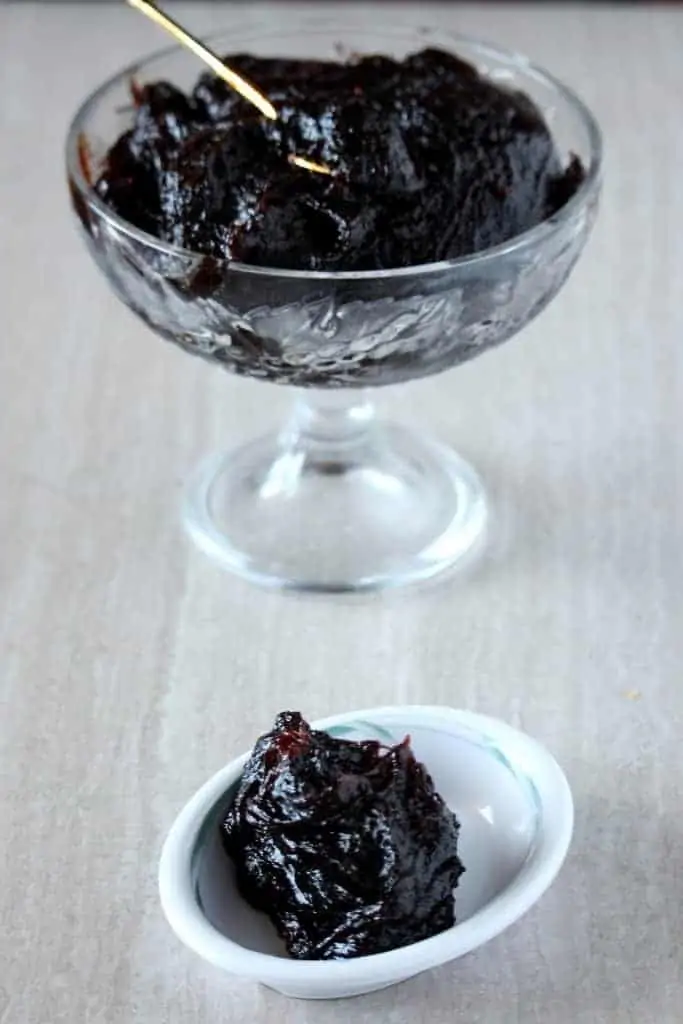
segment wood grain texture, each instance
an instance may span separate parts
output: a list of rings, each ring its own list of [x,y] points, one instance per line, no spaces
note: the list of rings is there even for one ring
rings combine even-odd
[[[683,13],[671,7],[456,5],[357,8],[366,19],[445,24],[524,50],[578,88],[601,119],[607,141],[606,194],[595,238],[563,294],[520,339],[456,372],[386,395],[383,400],[452,441],[483,471],[496,512],[495,538],[477,568],[459,579],[363,600],[298,598],[260,592],[218,571],[182,536],[177,515],[182,482],[203,452],[247,437],[285,409],[287,393],[226,376],[156,340],[107,290],[71,225],[63,178],[61,146],[75,104],[104,76],[162,41],[157,30],[118,5],[22,4],[0,6],[0,754],[0,1023],[5,1024],[314,1024],[346,1021],[439,1024],[664,1024],[681,1021],[683,920],[682,599],[683,223],[681,100],[683,93]],[[210,969],[179,945],[162,920],[156,893],[156,862],[166,829],[194,787],[249,743],[281,707],[297,707],[309,715],[406,699],[466,706],[509,719],[546,742],[567,769],[577,802],[576,837],[568,863],[553,889],[520,924],[473,956],[396,988],[349,1003],[298,1004]],[[168,5],[198,28],[289,23],[306,8],[281,3]]]

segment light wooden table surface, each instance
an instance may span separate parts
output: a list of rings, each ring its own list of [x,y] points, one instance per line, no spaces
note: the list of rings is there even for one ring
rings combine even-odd
[[[182,482],[203,452],[250,435],[285,409],[288,394],[224,375],[153,338],[109,293],[72,226],[62,175],[62,144],[68,120],[83,95],[117,67],[163,42],[155,28],[118,5],[0,5],[0,1020],[4,1024],[161,1024],[402,1022],[490,1024],[666,1024],[683,1020],[683,565],[683,173],[683,11],[674,7],[382,5],[356,17],[445,24],[524,50],[578,88],[602,121],[608,146],[604,206],[593,240],[565,292],[522,338],[452,373],[383,398],[453,442],[482,470],[497,514],[495,538],[476,570],[458,579],[362,600],[308,599],[261,592],[220,572],[183,537],[177,516]],[[161,842],[180,805],[206,777],[247,745],[281,708],[298,708],[311,716],[380,702],[447,702],[500,715],[545,741],[567,770],[577,803],[576,835],[569,859],[554,888],[522,922],[476,954],[400,987],[350,1003],[301,1004],[218,973],[181,948],[160,915],[154,878]],[[180,5],[175,11],[199,29],[292,21],[304,9],[289,3]]]

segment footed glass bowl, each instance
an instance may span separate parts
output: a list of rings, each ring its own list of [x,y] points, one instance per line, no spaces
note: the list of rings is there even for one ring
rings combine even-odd
[[[126,68],[95,91],[76,114],[67,139],[67,171],[72,202],[90,252],[119,297],[158,334],[225,369],[268,382],[297,386],[298,401],[283,429],[207,460],[188,487],[184,513],[185,525],[201,548],[229,569],[260,583],[299,589],[333,591],[379,587],[428,577],[460,560],[480,538],[486,525],[486,500],[477,474],[458,454],[418,433],[377,420],[368,389],[441,372],[476,356],[508,339],[539,314],[561,288],[583,249],[595,217],[600,187],[601,137],[595,119],[573,92],[520,56],[441,31],[370,29],[364,24],[334,27],[314,19],[277,35],[224,32],[210,40],[218,52],[250,51],[264,56],[334,57],[354,52],[379,52],[398,57],[430,45],[453,51],[502,84],[528,93],[544,113],[563,156],[579,155],[587,177],[571,201],[552,218],[508,242],[470,257],[381,272],[318,273],[272,270],[207,257],[166,244],[122,220],[103,203],[89,185],[89,164],[97,167],[111,144],[132,122],[129,83],[163,79],[188,89],[204,68],[188,51],[174,46]]]

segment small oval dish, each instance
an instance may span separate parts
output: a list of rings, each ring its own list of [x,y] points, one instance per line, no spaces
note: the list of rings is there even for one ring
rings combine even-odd
[[[221,845],[220,828],[248,755],[236,759],[209,779],[183,808],[168,834],[160,860],[159,883],[162,907],[172,929],[183,942],[205,960],[228,972],[253,979],[292,997],[320,999],[358,995],[386,987],[475,950],[520,918],[542,895],[554,879],[566,855],[573,828],[573,804],[567,780],[552,756],[536,741],[499,720],[447,707],[396,706],[352,712],[314,722],[314,727],[346,739],[375,739],[394,744],[409,734],[415,756],[428,767],[438,791],[461,822],[459,853],[466,870],[456,892],[456,925],[436,936],[389,952],[337,961],[306,961],[290,959],[269,920],[246,904],[236,890],[233,868]]]

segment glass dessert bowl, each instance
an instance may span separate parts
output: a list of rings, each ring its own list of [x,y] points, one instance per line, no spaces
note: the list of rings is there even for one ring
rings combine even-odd
[[[339,59],[340,53],[375,52],[397,57],[431,46],[455,52],[494,81],[527,94],[542,112],[564,161],[576,154],[586,173],[570,200],[549,218],[508,241],[468,256],[395,269],[336,272],[275,269],[222,259],[181,248],[149,234],[118,216],[92,188],[92,167],[101,165],[109,148],[132,121],[130,84],[162,79],[187,89],[202,71],[194,55],[175,46],[127,68],[94,92],[77,112],[67,139],[67,169],[72,203],[91,254],[122,301],[161,336],[235,373],[299,388],[294,411],[283,429],[207,460],[188,487],[183,519],[197,545],[229,569],[260,583],[300,589],[334,591],[386,586],[431,576],[461,559],[482,536],[487,519],[485,495],[476,472],[453,451],[418,433],[376,418],[370,389],[447,370],[507,340],[541,312],[561,288],[582,251],[594,221],[600,191],[601,139],[595,119],[572,91],[518,55],[445,32],[370,30],[366,27],[313,25],[285,35],[223,33],[210,40],[216,52],[243,50],[262,56]]]

